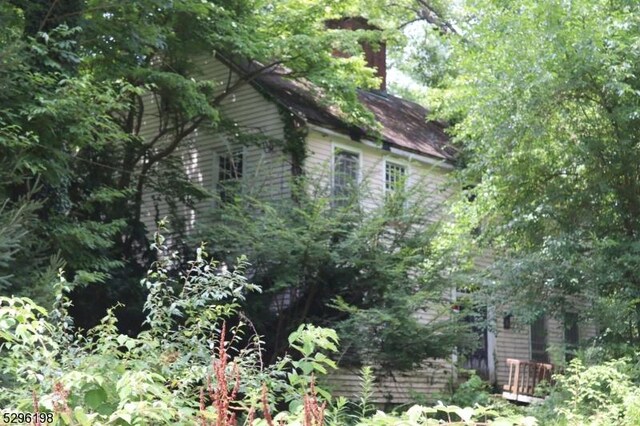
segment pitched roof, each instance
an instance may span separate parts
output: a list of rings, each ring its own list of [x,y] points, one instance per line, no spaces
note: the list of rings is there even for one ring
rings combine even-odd
[[[383,142],[395,147],[449,161],[454,161],[456,150],[451,146],[443,124],[435,121],[427,121],[428,110],[417,104],[383,92],[359,90],[358,96],[363,105],[371,111],[381,126],[380,132],[355,126],[345,121],[336,108],[322,103],[313,85],[287,79],[277,72],[273,71],[258,76],[251,82],[269,94],[285,107],[308,122],[346,134],[356,141],[365,138],[373,140],[380,138]]]
[[[416,103],[391,95],[367,91],[360,91],[359,96],[360,101],[371,111],[382,126],[382,138],[391,144],[412,151],[447,160],[454,160],[456,151],[450,143],[449,137],[445,132],[445,125],[436,121],[427,121],[428,110]]]

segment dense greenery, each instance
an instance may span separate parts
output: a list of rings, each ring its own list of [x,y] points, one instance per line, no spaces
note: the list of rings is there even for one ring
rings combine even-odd
[[[273,416],[288,424],[383,425],[492,420],[497,424],[532,424],[530,413],[543,425],[638,424],[640,402],[637,346],[640,341],[640,213],[639,122],[640,5],[627,0],[470,0],[447,7],[446,2],[419,0],[277,0],[74,1],[10,0],[0,6],[0,406],[11,410],[53,412],[59,424],[274,424]],[[413,98],[431,102],[461,148],[455,186],[467,188],[453,207],[452,222],[437,239],[426,193],[397,193],[375,209],[362,209],[357,202],[337,207],[326,193],[314,196],[302,179],[292,200],[266,202],[247,193],[198,224],[200,237],[211,242],[211,257],[202,246],[193,262],[160,256],[141,286],[137,285],[156,256],[141,220],[143,197],[154,190],[170,205],[191,204],[211,194],[189,181],[175,155],[197,127],[224,133],[230,124],[220,105],[253,76],[248,75],[222,93],[214,81],[198,78],[197,56],[206,54],[252,60],[260,73],[278,65],[292,78],[309,80],[354,124],[372,124],[356,100],[356,88],[376,84],[360,55],[334,58],[334,50],[358,54],[358,39],[401,47],[406,41],[400,30],[414,20],[428,23],[409,36],[409,50],[391,56],[422,85]],[[360,405],[332,397],[320,377],[334,365],[340,334],[343,353],[358,363],[387,368],[411,368],[428,356],[442,356],[474,344],[442,294],[455,282],[462,282],[481,305],[531,320],[544,311],[560,316],[578,307],[581,321],[596,319],[605,332],[557,378],[545,403],[525,411],[494,402],[477,376],[458,388],[451,401],[475,407],[415,406],[401,413],[373,413],[364,389]],[[364,15],[383,32],[327,31],[324,22],[329,18]],[[477,249],[492,251],[496,260],[488,270],[461,275],[463,256]],[[418,322],[413,313],[426,307],[447,321]],[[152,130],[142,124],[151,116],[158,122]]]
[[[542,405],[531,410],[534,415],[543,420],[544,424],[556,425],[569,424],[607,425],[611,424],[624,425],[637,425],[640,418],[640,400],[639,373],[638,364],[630,358],[623,358],[599,363],[587,365],[580,359],[573,360],[568,367],[564,375],[557,377],[557,383],[548,399]]]
[[[332,51],[359,52],[358,38],[375,42],[381,32],[326,31],[326,19],[364,13],[384,30],[383,37],[398,42],[397,24],[417,14],[404,2],[387,11],[383,2],[234,1],[168,2],[146,0],[133,3],[125,1],[104,5],[96,1],[61,2],[16,1],[3,4],[1,36],[3,85],[1,120],[2,128],[0,197],[6,200],[0,213],[0,275],[3,294],[29,295],[47,306],[53,300],[48,282],[63,263],[73,290],[71,314],[81,328],[91,328],[115,301],[126,305],[118,313],[119,327],[133,337],[140,328],[145,290],[136,285],[153,258],[141,220],[143,195],[153,192],[170,206],[194,204],[209,193],[188,180],[176,153],[198,127],[224,133],[231,124],[220,105],[253,76],[253,72],[221,91],[218,83],[199,76],[197,58],[210,51],[222,59],[237,58],[256,61],[256,74],[277,67],[317,84],[329,102],[339,107],[349,121],[360,122],[369,118],[356,101],[356,88],[375,83],[361,57],[335,58]],[[474,343],[468,335],[450,328],[452,321],[433,322],[427,329],[411,313],[428,303],[439,308],[438,316],[450,315],[449,305],[440,297],[448,284],[442,277],[447,258],[432,245],[433,232],[418,232],[432,212],[417,204],[406,210],[388,211],[392,203],[371,215],[354,208],[338,213],[329,208],[329,196],[308,201],[301,197],[279,206],[257,205],[246,199],[232,215],[231,207],[217,212],[226,219],[224,232],[214,229],[203,237],[232,257],[246,253],[258,272],[254,278],[270,295],[253,297],[251,307],[262,330],[277,330],[268,346],[274,355],[283,352],[287,334],[307,320],[339,326],[342,332],[355,337],[366,331],[377,337],[369,340],[347,339],[351,351],[390,367],[410,368],[426,356],[439,356]],[[305,294],[278,317],[269,309],[275,294],[297,289]],[[270,246],[261,245],[262,226],[274,234]],[[402,353],[392,350],[407,339],[416,344]],[[264,213],[256,223],[250,210]],[[158,125],[143,125],[146,119]]]
[[[133,338],[118,332],[113,308],[87,335],[77,332],[68,313],[68,284],[61,275],[56,285],[56,304],[49,312],[26,298],[0,297],[0,352],[0,373],[1,403],[5,412],[52,413],[54,425],[138,424],[273,425],[277,424],[310,426],[383,425],[489,424],[500,425],[637,425],[640,396],[638,385],[640,372],[637,362],[628,358],[612,361],[602,361],[609,355],[597,350],[584,352],[570,364],[565,373],[555,377],[557,383],[544,404],[527,408],[514,406],[490,396],[485,385],[474,376],[451,396],[441,395],[442,399],[461,404],[482,403],[471,406],[438,404],[434,406],[414,405],[406,410],[387,414],[374,410],[370,396],[374,384],[371,369],[363,368],[363,386],[360,399],[352,401],[333,397],[321,378],[336,365],[327,356],[338,350],[338,338],[334,330],[303,324],[288,337],[291,353],[268,365],[263,362],[261,347],[264,343],[245,314],[246,296],[261,289],[247,282],[241,273],[249,267],[243,259],[237,260],[234,273],[221,269],[218,264],[206,262],[204,249],[200,248],[196,259],[188,263],[180,275],[173,277],[168,268],[176,259],[172,256],[161,255],[142,284],[150,290],[145,305],[148,329]],[[162,237],[156,236],[156,247],[167,254]]]
[[[463,149],[464,167],[458,176],[468,189],[457,207],[457,232],[466,236],[474,229],[477,241],[492,249],[498,260],[484,281],[489,302],[531,319],[544,309],[556,314],[572,309],[572,296],[587,296],[586,309],[579,309],[583,320],[596,318],[607,331],[606,339],[637,343],[640,338],[640,318],[638,264],[639,205],[638,132],[639,121],[638,42],[640,38],[637,3],[624,1],[468,1],[464,16],[457,21],[461,36],[456,39],[449,37],[449,72],[435,98],[442,113],[456,125],[452,130]]]
[[[168,203],[191,202],[205,195],[202,189],[191,184],[172,155],[198,126],[221,132],[227,122],[219,105],[252,76],[248,76],[222,93],[215,90],[216,82],[191,78],[198,71],[194,59],[206,52],[260,61],[259,73],[276,65],[287,67],[293,78],[308,78],[325,89],[327,100],[338,104],[355,121],[364,116],[355,101],[355,87],[370,85],[372,73],[359,57],[336,59],[331,49],[352,44],[362,34],[340,31],[324,32],[324,20],[357,9],[359,2],[311,3],[298,1],[263,2],[259,1],[160,2],[155,0],[103,2],[97,1],[5,1],[0,7],[0,70],[2,86],[0,97],[0,197],[3,201],[0,222],[0,272],[2,293],[31,295],[44,303],[51,303],[51,290],[43,287],[63,261],[75,290],[74,315],[82,326],[94,325],[108,306],[117,300],[127,300],[126,328],[138,328],[140,307],[144,297],[135,284],[151,262],[145,231],[140,221],[143,194],[159,187]],[[152,116],[158,119],[158,128],[144,128],[143,121]]]
[[[440,405],[433,408],[414,406],[405,413],[396,415],[373,414],[370,400],[371,371],[364,369],[365,385],[361,402],[354,403],[342,398],[336,399],[315,384],[314,376],[319,378],[336,365],[326,356],[337,350],[338,338],[334,330],[303,324],[288,337],[290,349],[298,352],[294,359],[288,355],[267,366],[262,360],[261,337],[252,333],[252,324],[242,312],[247,292],[260,291],[240,274],[248,265],[240,258],[234,272],[224,271],[203,259],[207,255],[201,247],[196,258],[179,277],[171,278],[167,269],[175,259],[161,255],[143,283],[150,290],[145,305],[148,329],[133,338],[118,332],[113,309],[86,336],[76,331],[68,314],[68,283],[61,277],[57,285],[57,299],[53,310],[48,313],[29,299],[0,297],[0,352],[0,383],[3,412],[54,413],[53,424],[66,425],[138,424],[267,425],[283,424],[312,426],[329,425],[423,425],[440,424],[439,417],[451,421],[496,418],[497,412],[482,407],[466,408]],[[496,424],[515,425],[530,424],[530,420],[518,415],[496,420]],[[164,250],[162,236],[155,238],[159,249]]]
[[[253,266],[249,270],[252,282],[261,286],[266,294],[250,297],[248,309],[260,332],[269,335],[268,352],[274,356],[280,355],[286,347],[286,336],[304,322],[335,328],[339,332],[346,352],[341,358],[344,362],[373,364],[387,370],[416,368],[426,357],[448,358],[455,348],[464,353],[475,346],[477,338],[462,317],[453,313],[450,289],[453,284],[448,277],[461,264],[456,253],[437,242],[437,219],[443,207],[434,195],[424,191],[422,182],[392,193],[377,207],[363,207],[362,200],[374,197],[364,184],[350,200],[338,206],[331,196],[331,188],[321,186],[310,171],[309,183],[303,178],[293,184],[295,197],[276,200],[264,200],[264,195],[248,188],[232,202],[212,211],[209,218],[200,220],[195,240],[209,241],[216,258],[228,262],[245,253]],[[428,321],[421,321],[414,313],[422,310],[429,311]]]

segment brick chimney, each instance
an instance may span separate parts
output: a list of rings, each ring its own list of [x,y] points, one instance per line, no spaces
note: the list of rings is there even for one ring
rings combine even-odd
[[[367,42],[362,42],[361,44],[365,55],[365,59],[368,66],[376,71],[376,76],[381,79],[379,90],[385,92],[386,90],[386,42],[380,42],[377,50],[374,51],[373,47]],[[360,17],[347,17],[345,18],[330,20],[326,21],[326,27],[330,29],[359,30],[380,30],[380,29],[368,23],[367,19]],[[340,57],[344,57],[348,56],[341,52],[335,50],[334,55]]]

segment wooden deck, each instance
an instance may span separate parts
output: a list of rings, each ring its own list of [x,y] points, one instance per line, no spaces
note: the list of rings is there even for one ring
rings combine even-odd
[[[544,399],[536,395],[536,386],[543,381],[551,384],[553,369],[552,364],[514,359],[507,359],[506,361],[509,368],[509,383],[503,386],[503,397],[508,400],[525,403],[530,403],[542,401]]]

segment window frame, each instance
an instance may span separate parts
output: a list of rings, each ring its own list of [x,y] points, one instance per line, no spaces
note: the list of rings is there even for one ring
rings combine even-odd
[[[363,153],[362,149],[354,147],[350,145],[335,142],[331,142],[331,180],[330,185],[331,193],[331,197],[335,202],[336,196],[335,190],[336,186],[335,184],[336,174],[335,168],[336,164],[336,156],[337,150],[345,151],[358,156],[358,168],[356,180],[356,185],[360,185],[362,183],[363,175]]]
[[[220,194],[220,182],[221,184],[220,175],[220,160],[222,156],[226,157],[231,156],[232,158],[235,154],[240,153],[242,162],[240,173],[242,175],[238,178],[232,179],[224,179],[228,181],[233,180],[240,183],[240,187],[245,179],[246,171],[247,147],[243,146],[235,147],[235,149],[230,146],[227,146],[223,149],[218,149],[214,150],[213,161],[213,191],[216,195],[218,200],[221,204],[224,204],[221,199]]]
[[[543,363],[550,363],[549,348],[549,324],[547,315],[543,314],[530,324],[529,329],[529,354],[532,361]],[[534,358],[533,339],[533,332],[534,326],[539,321],[543,322],[542,323],[544,334],[544,359],[538,359]],[[537,351],[536,355],[540,354]]]
[[[398,158],[385,156],[384,158],[382,170],[382,192],[384,197],[386,197],[390,191],[387,187],[387,165],[390,164],[397,166],[400,166],[404,168],[404,172],[405,182],[404,180],[405,187],[404,189],[406,190],[410,184],[409,180],[411,175],[410,163],[408,161]]]

